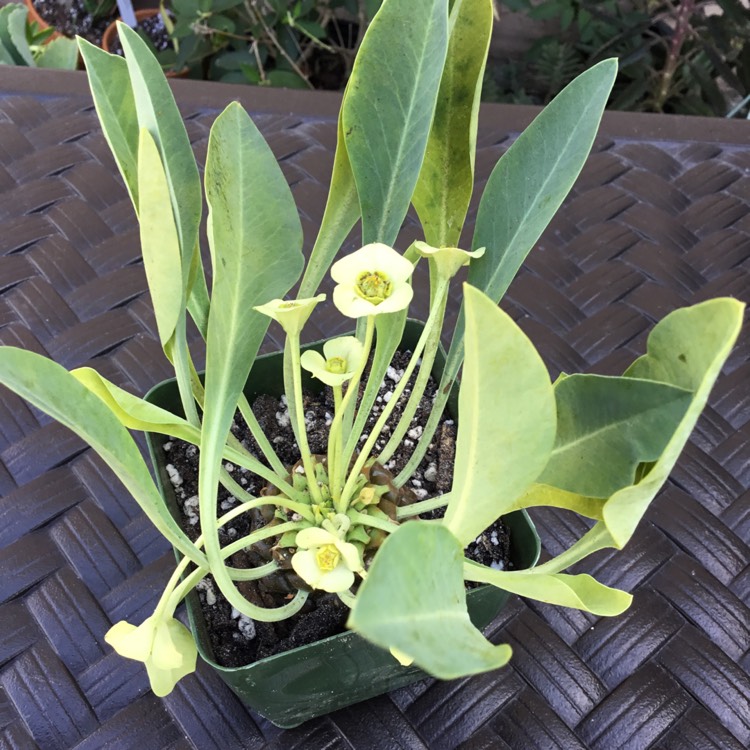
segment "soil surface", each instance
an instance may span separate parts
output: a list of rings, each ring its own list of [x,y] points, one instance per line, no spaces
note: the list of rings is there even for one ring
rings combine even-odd
[[[161,15],[158,14],[138,22],[136,29],[148,38],[152,43],[157,51],[163,51],[172,47],[172,42]],[[118,36],[115,32],[113,37],[110,49],[111,53],[123,56],[124,52]]]
[[[73,0],[62,2],[58,0],[33,0],[33,4],[40,17],[62,34],[72,38],[78,34],[97,46],[101,44],[102,36],[107,27],[116,17],[116,6],[110,15],[94,18],[86,8],[83,0]]]
[[[299,614],[277,623],[255,622],[239,613],[226,601],[210,576],[197,587],[217,663],[234,668],[342,632],[349,611],[336,595],[314,591]],[[427,454],[406,487],[413,494],[412,501],[436,496],[450,490],[455,452],[456,425],[446,414],[442,420]],[[200,532],[198,513],[198,448],[173,438],[164,444],[167,469],[183,515],[182,526],[193,540]],[[284,397],[261,396],[252,404],[256,417],[285,465],[293,465],[299,458]],[[286,603],[296,590],[297,577],[291,569],[280,571],[259,581],[240,582],[237,587],[252,602],[262,606],[275,607]],[[328,428],[334,413],[332,391],[327,388],[319,394],[305,393],[304,405],[310,448],[313,454],[326,454]],[[507,528],[498,520],[467,547],[467,555],[479,563],[501,569],[508,566],[509,538]],[[399,452],[385,465],[396,476],[408,460],[429,416],[437,386],[431,377],[426,391]],[[383,382],[364,435],[368,433],[401,377],[409,360],[409,353],[397,352]],[[258,509],[236,519],[220,529],[220,543],[224,545],[265,525],[263,514]],[[255,547],[235,555],[228,561],[234,567],[253,567],[271,560],[270,544],[264,548]],[[263,480],[243,468],[224,464],[231,477],[252,495],[258,495],[266,484]],[[262,455],[239,414],[232,426],[232,432],[248,450],[262,460]],[[376,447],[382,448],[399,417],[410,393],[415,373],[390,418]],[[218,495],[218,511],[221,515],[239,503],[223,486]],[[425,518],[441,517],[443,509],[424,514]]]

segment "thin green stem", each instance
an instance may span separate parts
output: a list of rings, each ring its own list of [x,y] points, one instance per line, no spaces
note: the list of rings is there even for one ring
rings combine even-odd
[[[352,522],[358,524],[375,528],[391,533],[395,531],[399,528],[399,524],[392,521],[378,518],[354,511],[349,510],[348,515]]]
[[[332,420],[327,449],[328,461],[329,489],[331,484],[331,477],[335,477],[338,463],[341,457],[343,439],[341,433],[341,422],[336,423],[335,416],[341,412],[342,406],[342,385],[335,385],[332,387],[334,398],[334,420]],[[334,433],[334,423],[338,425]]]
[[[317,483],[314,464],[310,451],[306,431],[306,426],[303,403],[300,358],[300,349],[299,334],[288,335],[288,341],[290,345],[290,350],[293,386],[294,412],[290,411],[290,416],[296,417],[296,435],[302,461],[304,466],[307,483],[311,496],[315,502],[320,504],[323,500],[321,492]]]
[[[442,286],[438,283],[434,305],[438,307],[437,322],[433,327],[428,338],[415,383],[401,417],[385,447],[377,459],[381,464],[385,464],[400,446],[423,397],[425,389],[429,380],[439,345],[446,305],[448,287],[447,283]]]
[[[353,608],[356,601],[355,596],[348,591],[342,592],[337,592],[337,596],[345,605],[351,609]]]
[[[277,474],[282,476],[288,473],[261,427],[246,397],[242,394],[239,401],[239,410],[251,433],[267,461]]]
[[[604,522],[599,521],[590,530],[566,551],[529,571],[540,574],[550,574],[559,573],[593,553],[603,549],[615,547],[615,543]]]
[[[306,503],[305,495],[300,491],[295,489],[286,479],[275,474],[272,469],[268,468],[250,454],[239,444],[239,448],[235,448],[230,445],[226,445],[223,450],[222,457],[227,460],[242,467],[247,469],[279,489],[281,493],[298,502]]]
[[[410,360],[390,399],[383,409],[355,463],[349,474],[341,496],[342,507],[346,507],[356,484],[357,478],[369,457],[370,453],[401,396],[410,378],[423,351],[432,330],[435,326],[440,314],[441,305],[435,304],[431,310],[427,321],[413,352]],[[437,294],[438,298],[447,293],[448,282],[444,281],[440,286]]]
[[[450,494],[446,494],[431,498],[418,502],[403,506],[397,508],[396,514],[398,519],[406,518],[414,516],[434,510],[438,508],[446,506],[450,500]]]
[[[192,373],[195,369],[191,365],[191,360],[186,337],[186,317],[184,311],[179,318],[174,332],[170,340],[165,347],[165,352],[172,362],[174,367],[181,402],[186,419],[192,425],[200,429],[200,421],[195,400],[193,396],[193,390]]]
[[[335,414],[331,427],[331,431],[340,430],[344,415],[350,403],[356,400],[356,395],[359,389],[359,383],[367,363],[372,345],[375,326],[375,316],[367,316],[363,348],[362,358],[356,371],[349,383],[340,408]],[[335,476],[328,475],[331,493],[337,512],[345,512],[346,504],[341,502],[341,489],[346,468],[343,464],[347,461],[345,455],[343,461],[337,466]]]

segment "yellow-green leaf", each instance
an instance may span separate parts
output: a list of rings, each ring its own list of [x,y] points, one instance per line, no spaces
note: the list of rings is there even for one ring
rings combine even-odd
[[[533,345],[512,319],[483,294],[467,284],[464,288],[466,311],[466,359],[459,397],[459,422],[453,483],[444,522],[465,546],[506,511],[540,474],[548,460],[555,436],[555,405],[553,391],[546,367]]]
[[[463,554],[461,545],[445,526],[423,521],[412,521],[405,524],[387,538],[379,550],[364,582],[360,587],[347,626],[382,648],[395,650],[401,660],[411,661],[439,679],[450,679],[488,671],[505,665],[512,655],[509,645],[492,645],[471,622],[466,606],[466,594],[462,574]]]
[[[412,200],[421,221],[426,241],[436,247],[457,246],[473,189],[477,123],[483,76],[493,23],[493,0],[456,0],[452,8],[449,21],[450,33],[447,56],[441,80],[436,109],[421,170]]]

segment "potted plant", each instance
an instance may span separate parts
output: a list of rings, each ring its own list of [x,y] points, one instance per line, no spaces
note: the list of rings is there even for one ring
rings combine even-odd
[[[70,38],[80,35],[95,44],[100,44],[104,31],[116,12],[116,0],[25,0],[30,20],[36,23],[42,29],[53,28],[52,38],[63,36]]]
[[[178,48],[171,35],[173,28],[173,23],[170,15],[162,3],[159,7],[145,8],[133,11],[130,7],[133,23],[127,25],[137,30],[149,44],[163,68],[167,78],[180,77],[185,77],[190,70],[182,64],[178,70],[174,68],[177,58]],[[101,47],[106,52],[122,55],[123,51],[118,35],[117,26],[122,19],[113,20],[107,27],[103,34]]]
[[[671,313],[652,330],[646,351],[619,378],[571,373],[553,383],[532,343],[496,304],[574,182],[590,150],[617,68],[607,60],[578,77],[545,109],[496,164],[479,204],[470,251],[458,248],[472,190],[478,98],[492,21],[491,0],[385,0],[364,37],[342,105],[331,187],[323,222],[294,299],[284,299],[303,271],[302,232],[292,195],[266,143],[240,105],[232,102],[212,126],[204,177],[212,271],[210,295],[197,246],[202,200],[199,173],[177,108],[159,65],[134,31],[120,27],[125,61],[81,42],[96,108],[139,218],[144,260],[160,341],[175,369],[177,406],[160,397],[144,400],[120,389],[89,367],[70,372],[35,353],[10,347],[0,348],[0,381],[82,436],[108,463],[181,557],[152,616],[141,624],[115,623],[106,639],[122,655],[145,663],[155,694],[166,695],[197,663],[196,639],[173,615],[178,604],[197,585],[219,593],[251,627],[295,616],[312,602],[340,602],[349,609],[346,635],[323,640],[307,662],[302,649],[262,659],[233,680],[233,687],[272,695],[278,706],[261,710],[284,727],[364,697],[372,674],[386,667],[400,679],[414,679],[413,665],[443,680],[500,668],[511,658],[510,646],[488,642],[467,610],[466,582],[610,617],[626,610],[632,598],[585,575],[562,572],[598,549],[624,547],[676,461],[740,330],[743,305],[735,299],[716,299]],[[500,517],[541,505],[566,509],[595,521],[589,531],[565,552],[537,567],[510,569],[471,559],[464,551]],[[128,429],[164,435],[191,445],[198,456],[197,492],[185,502],[200,523],[200,535],[187,535],[158,491]],[[286,397],[276,418],[291,430],[285,461],[264,432],[252,401],[266,363],[256,354],[272,318],[287,334],[281,375]],[[447,493],[409,498],[407,481],[430,447],[463,362],[455,454]],[[300,343],[302,328],[325,296],[316,292],[329,267],[334,281],[333,305],[356,323],[356,331],[304,352]],[[469,264],[461,313],[421,430],[411,428],[436,360],[449,287],[460,268]],[[405,331],[414,265],[427,260],[430,273],[430,312],[399,372],[388,372]],[[308,419],[302,372],[330,387],[331,420]],[[393,247],[410,203],[416,207],[425,238],[400,252]],[[197,375],[185,335],[189,315],[206,341],[206,375]],[[336,259],[344,240],[361,219],[362,249]],[[256,586],[268,579],[279,586],[274,606]],[[394,382],[390,398],[377,397],[384,377]],[[240,477],[252,477],[260,491],[248,494]],[[396,454],[405,464],[395,475],[387,469]],[[312,435],[323,431],[323,448],[312,451]],[[230,534],[229,523],[242,518],[245,530]],[[165,466],[172,486],[186,481]],[[330,672],[338,683],[339,695],[331,696]],[[273,675],[286,668],[284,684],[274,683]]]

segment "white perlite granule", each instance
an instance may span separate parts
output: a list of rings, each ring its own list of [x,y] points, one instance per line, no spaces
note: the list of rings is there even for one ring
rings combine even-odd
[[[178,470],[171,464],[166,464],[166,470],[169,477],[170,481],[175,488],[181,486],[183,482],[182,478]]]

